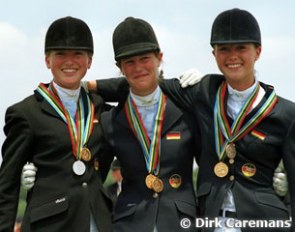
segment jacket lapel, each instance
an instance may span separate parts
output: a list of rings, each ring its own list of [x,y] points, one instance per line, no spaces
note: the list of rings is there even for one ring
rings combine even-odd
[[[181,118],[183,114],[181,110],[177,107],[174,104],[168,97],[167,99],[166,108],[164,118],[163,128],[162,131],[162,135],[166,134],[167,131]]]
[[[43,111],[50,115],[54,117],[60,118],[62,120],[59,115],[54,109],[43,97],[43,96],[36,91],[35,92],[35,96],[37,100],[41,103],[41,107]]]

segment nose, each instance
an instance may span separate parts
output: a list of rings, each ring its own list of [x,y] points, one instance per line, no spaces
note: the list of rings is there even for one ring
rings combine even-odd
[[[142,66],[141,62],[135,62],[135,71],[138,72],[142,71]]]
[[[238,59],[238,51],[237,51],[234,49],[230,49],[229,54],[229,59],[234,60]]]
[[[70,55],[67,55],[65,58],[65,63],[68,65],[72,65],[74,62],[74,56]]]

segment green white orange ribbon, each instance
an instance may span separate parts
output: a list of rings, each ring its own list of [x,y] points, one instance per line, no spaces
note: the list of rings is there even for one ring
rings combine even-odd
[[[223,160],[225,157],[225,148],[227,144],[239,140],[247,134],[261,122],[273,108],[277,101],[277,97],[273,89],[271,93],[267,99],[264,103],[254,115],[248,121],[244,123],[246,117],[252,108],[253,104],[255,101],[260,87],[259,82],[251,94],[248,98],[234,121],[230,127],[225,110],[225,97],[227,89],[227,83],[224,81],[220,86],[218,90],[216,95],[216,99],[214,109],[214,122],[215,144],[215,148],[220,160]]]
[[[83,88],[81,88],[81,93],[79,98],[78,103],[77,111],[75,117],[75,121],[71,116],[62,103],[59,97],[57,92],[52,83],[51,82],[48,89],[44,83],[40,83],[37,90],[59,115],[67,125],[72,145],[73,154],[77,159],[81,159],[81,155],[80,153],[82,148],[87,142],[92,132],[94,123],[93,124],[94,114],[94,106]]]
[[[139,142],[141,146],[143,151],[147,169],[149,173],[154,173],[152,174],[157,175],[159,171],[159,164],[161,145],[161,136],[163,124],[166,105],[166,96],[161,92],[156,114],[155,117],[155,121],[153,131],[153,136],[150,141],[150,139],[147,132],[137,108],[137,107],[132,99],[129,95],[125,104],[125,113],[129,124],[132,130]]]

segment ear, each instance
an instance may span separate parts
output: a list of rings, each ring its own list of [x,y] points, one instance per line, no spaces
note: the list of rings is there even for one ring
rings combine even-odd
[[[255,61],[257,61],[259,59],[262,49],[261,45],[260,47],[259,45],[257,48],[256,46],[256,50]]]
[[[48,69],[50,69],[51,68],[50,63],[50,61],[49,56],[51,55],[45,55],[45,62]]]
[[[125,75],[122,67],[121,68],[121,63],[122,62],[118,61],[115,63],[116,65],[120,70],[123,75]]]
[[[215,51],[215,49],[214,50],[213,48],[212,53],[214,57],[216,56]]]
[[[159,68],[162,62],[163,57],[163,53],[162,52],[158,52],[156,55],[158,61],[158,65],[157,65]]]
[[[92,56],[89,56],[88,63],[88,69],[90,69],[92,62]]]

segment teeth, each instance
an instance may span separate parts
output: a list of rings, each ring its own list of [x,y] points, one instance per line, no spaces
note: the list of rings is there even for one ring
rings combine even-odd
[[[241,66],[241,64],[231,64],[227,65],[229,68],[237,68]]]
[[[74,69],[63,69],[63,72],[71,73],[77,71]]]

